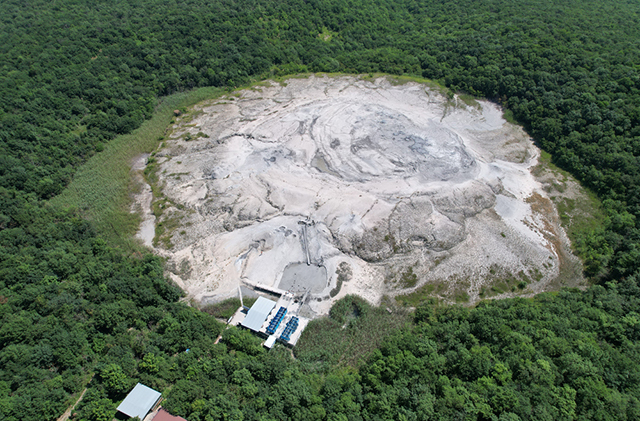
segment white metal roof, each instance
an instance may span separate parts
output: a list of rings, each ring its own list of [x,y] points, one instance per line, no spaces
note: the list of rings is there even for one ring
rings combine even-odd
[[[259,297],[253,305],[248,312],[246,317],[241,323],[241,325],[254,331],[259,331],[262,325],[265,321],[270,312],[272,311],[276,304],[275,302],[270,300],[263,297]]]
[[[276,335],[272,335],[268,337],[264,344],[264,346],[270,349],[272,348],[275,343],[277,338]]]
[[[161,393],[154,390],[140,383],[138,383],[130,393],[126,397],[118,407],[117,410],[130,417],[138,417],[143,420],[148,413],[161,396]]]

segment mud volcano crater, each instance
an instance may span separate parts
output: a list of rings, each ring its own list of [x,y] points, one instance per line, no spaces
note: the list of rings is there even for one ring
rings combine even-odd
[[[483,288],[499,277],[517,277],[522,292],[542,290],[569,260],[575,264],[555,210],[531,172],[540,153],[521,129],[507,123],[496,105],[481,101],[465,101],[445,95],[438,89],[414,82],[399,84],[388,78],[314,77],[288,80],[284,83],[269,82],[198,106],[177,121],[169,140],[156,156],[165,209],[157,223],[174,227],[163,247],[156,241],[156,251],[169,259],[173,279],[196,299],[220,299],[234,294],[239,284],[297,291],[314,297],[311,311],[326,313],[332,300],[354,292],[376,303],[385,294],[405,293],[432,284],[435,292],[446,298],[456,291],[464,291],[471,302],[482,297]]]

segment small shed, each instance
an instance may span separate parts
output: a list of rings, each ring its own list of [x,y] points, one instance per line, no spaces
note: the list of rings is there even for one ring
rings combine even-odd
[[[250,309],[247,314],[245,318],[241,323],[242,326],[252,330],[256,332],[260,331],[261,327],[276,304],[275,302],[261,296],[260,296]]]
[[[277,338],[276,335],[272,335],[268,337],[264,344],[265,347],[269,349],[271,349],[275,343]]]
[[[140,383],[138,383],[117,408],[118,411],[132,418],[138,416],[142,421],[161,397],[161,393],[154,390]]]
[[[152,420],[153,421],[188,421],[181,417],[172,415],[163,408],[161,408]]]

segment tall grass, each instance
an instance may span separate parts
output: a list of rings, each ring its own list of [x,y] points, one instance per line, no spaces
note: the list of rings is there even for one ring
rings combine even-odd
[[[378,307],[373,307],[360,297],[353,295],[349,295],[334,303],[329,316],[313,320],[307,325],[295,349],[295,356],[305,362],[326,367],[332,366],[357,367],[365,361],[390,333],[405,326],[411,319],[408,311],[392,306],[388,308],[385,302]]]
[[[132,238],[140,223],[139,216],[130,212],[131,194],[135,188],[131,166],[136,157],[144,153],[151,153],[159,144],[166,129],[173,117],[173,110],[189,107],[199,102],[219,96],[227,91],[219,88],[201,88],[192,91],[176,94],[162,98],[152,117],[130,134],[119,136],[108,143],[104,150],[91,158],[76,172],[73,180],[63,192],[51,200],[50,204],[55,207],[77,209],[82,216],[94,222],[101,234],[114,244],[130,248],[137,248]]]

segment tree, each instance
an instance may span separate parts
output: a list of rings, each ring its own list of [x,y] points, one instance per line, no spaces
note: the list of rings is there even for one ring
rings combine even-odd
[[[100,371],[100,376],[106,391],[112,396],[116,397],[126,392],[130,387],[130,381],[125,373],[123,372],[122,367],[114,363],[110,363],[103,367]]]

